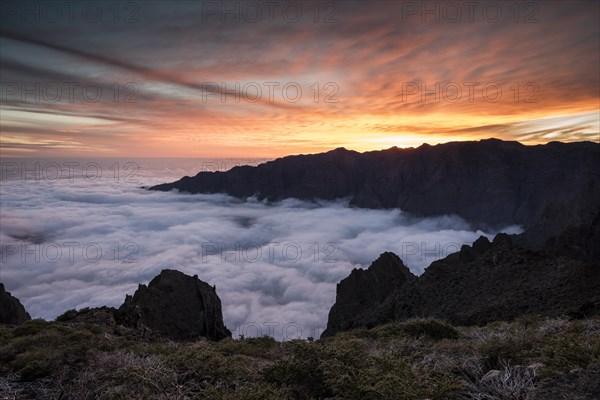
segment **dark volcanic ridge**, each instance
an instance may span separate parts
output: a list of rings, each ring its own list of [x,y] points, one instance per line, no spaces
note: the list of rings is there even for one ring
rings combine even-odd
[[[190,193],[223,193],[240,198],[255,196],[260,200],[276,201],[291,198],[306,200],[350,199],[350,205],[368,208],[399,208],[416,216],[457,215],[471,223],[474,228],[498,228],[510,225],[518,225],[535,233],[522,239],[539,248],[548,238],[560,234],[566,227],[580,225],[589,221],[595,214],[595,206],[600,203],[600,144],[591,142],[568,143],[552,142],[545,145],[526,146],[517,142],[490,139],[475,142],[454,142],[432,146],[425,144],[417,148],[400,149],[395,147],[385,150],[360,153],[341,148],[325,153],[284,157],[253,167],[248,166],[236,167],[226,172],[201,172],[193,177],[185,177],[175,182],[153,186],[151,190],[168,191],[174,189]]]
[[[526,314],[549,316],[586,317],[600,313],[600,266],[597,260],[576,259],[553,252],[527,250],[513,243],[512,239],[507,234],[498,234],[491,244],[486,237],[481,237],[470,246],[463,246],[460,251],[432,263],[421,276],[415,277],[394,253],[384,253],[366,270],[356,269],[337,285],[336,302],[330,310],[327,328],[322,336],[327,337],[339,332],[357,328],[370,328],[390,322],[422,317],[445,320],[456,325],[484,325],[492,321],[510,320]]]

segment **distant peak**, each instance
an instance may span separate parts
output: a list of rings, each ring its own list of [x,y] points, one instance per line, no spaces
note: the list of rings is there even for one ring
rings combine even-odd
[[[498,144],[506,144],[523,146],[524,145],[515,140],[504,140],[497,138],[491,137],[493,138],[481,139],[479,142],[481,143]]]
[[[182,272],[177,270],[171,269],[163,269],[162,271],[161,269],[160,275],[170,275],[179,276],[186,275]]]
[[[398,255],[392,252],[384,252],[369,266],[368,271],[375,273],[379,273],[376,271],[388,270],[396,271],[407,279],[413,279],[414,277],[409,269]]]
[[[503,140],[497,138],[491,137],[492,138],[482,139],[479,141],[483,142],[503,142]]]
[[[328,154],[343,154],[356,153],[355,151],[346,149],[345,147],[338,147],[325,153]]]
[[[377,259],[378,260],[388,260],[401,261],[401,259],[399,257],[399,256],[392,252],[387,251],[382,253],[381,253]]]
[[[409,147],[403,148],[395,145],[391,147],[384,150],[382,151],[389,151],[394,152],[406,150],[408,149],[412,149],[412,147]]]

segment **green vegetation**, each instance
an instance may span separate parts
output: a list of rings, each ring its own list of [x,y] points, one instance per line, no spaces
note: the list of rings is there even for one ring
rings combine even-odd
[[[497,322],[484,327],[455,327],[436,320],[419,319],[385,325],[370,329],[358,329],[317,341],[296,340],[280,343],[268,337],[235,340],[227,339],[215,343],[203,340],[181,343],[164,340],[143,341],[129,336],[116,336],[96,324],[34,320],[16,327],[0,326],[0,389],[7,398],[58,398],[61,393],[64,399],[100,398],[105,399],[205,399],[227,400],[276,399],[361,399],[420,400],[424,399],[521,400],[546,384],[567,371],[598,371],[600,364],[600,319],[574,320],[527,317],[511,323]],[[65,315],[63,321],[72,319]]]

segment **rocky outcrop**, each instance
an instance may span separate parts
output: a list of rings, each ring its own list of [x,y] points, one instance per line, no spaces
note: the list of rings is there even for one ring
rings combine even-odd
[[[84,308],[79,310],[71,309],[56,318],[56,321],[63,322],[80,323],[94,325],[99,325],[105,328],[114,329],[118,326],[115,320],[115,316],[116,308],[103,306],[103,307],[93,308]]]
[[[382,301],[380,297],[368,307],[357,306],[355,301],[338,295],[343,288],[339,286],[336,304],[332,307],[324,337],[354,327],[370,327],[393,321],[417,317],[429,317],[442,319],[458,325],[478,325],[499,320],[510,320],[523,314],[588,316],[600,312],[600,264],[593,260],[578,259],[546,252],[527,250],[513,243],[512,239],[506,234],[498,234],[491,244],[485,236],[480,238],[471,246],[463,246],[461,250],[431,264],[420,277],[409,277],[401,283]],[[370,285],[370,279],[362,279],[353,281],[354,286]],[[389,293],[389,286],[384,288]]]
[[[392,148],[385,150],[360,153],[343,149],[337,149],[326,153],[285,157],[253,167],[236,167],[226,172],[202,172],[193,177],[185,177],[176,182],[154,186],[150,189],[166,191],[174,189],[191,193],[225,193],[242,198],[252,196],[273,201],[288,198],[332,200],[349,197],[351,205],[370,208],[397,208],[421,216],[455,214],[464,218],[476,227],[503,226],[514,224],[537,228],[535,234],[524,238],[538,246],[567,227],[589,222],[589,205],[600,204],[600,177],[597,172],[600,164],[600,144],[590,142],[570,143],[555,142],[538,146],[525,146],[519,143],[490,139],[476,142],[455,142],[432,146],[427,145],[406,149]]]
[[[131,335],[144,338],[168,338],[174,340],[191,340],[203,337],[212,340],[219,340],[231,336],[231,332],[224,326],[220,299],[214,287],[198,279],[198,275],[190,276],[178,271],[165,269],[147,285],[140,285],[133,296],[127,295],[124,303],[117,309],[111,307],[87,308],[79,310],[69,310],[56,319],[61,322],[93,324],[104,327],[118,335]]]
[[[138,289],[133,296],[127,296],[123,305],[116,311],[115,316],[117,323],[131,328],[158,333],[162,336],[176,340],[185,340],[205,337],[215,341],[231,336],[231,332],[224,326],[220,299],[216,293],[216,288],[198,279],[197,275],[192,277],[175,270],[165,269],[147,285],[139,285]]]
[[[360,319],[362,314],[377,310],[382,311],[381,305],[393,293],[396,288],[416,279],[395,253],[385,252],[367,269],[354,269],[348,277],[338,283],[336,291],[336,302],[330,311],[328,323],[328,331],[352,329],[355,325],[362,325]],[[394,315],[378,315],[376,319],[391,319]],[[368,320],[363,324],[368,325]],[[327,336],[328,332],[323,334]]]
[[[18,299],[12,296],[11,293],[6,291],[3,283],[0,283],[0,324],[20,324],[32,319]]]

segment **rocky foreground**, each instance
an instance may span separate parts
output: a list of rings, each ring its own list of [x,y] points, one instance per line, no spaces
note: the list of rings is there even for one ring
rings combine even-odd
[[[93,399],[170,400],[174,399],[269,400],[325,399],[350,400],[400,399],[423,400],[597,400],[600,396],[600,319],[549,319],[530,316],[520,318],[511,323],[499,322],[482,327],[455,327],[438,321],[419,319],[383,325],[372,329],[356,329],[317,341],[298,340],[279,343],[268,337],[236,340],[226,338],[217,342],[205,340],[178,342],[156,338],[142,340],[132,332],[119,336],[104,325],[87,322],[74,323],[33,320],[17,326],[0,325],[0,399]]]

